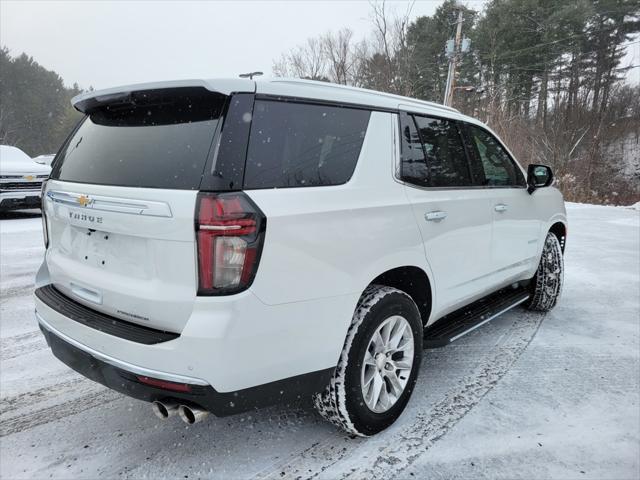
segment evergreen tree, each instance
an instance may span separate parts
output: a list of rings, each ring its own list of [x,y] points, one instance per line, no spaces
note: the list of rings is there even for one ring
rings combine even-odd
[[[56,152],[66,136],[81,116],[70,104],[70,99],[82,91],[76,86],[66,89],[60,76],[54,72],[47,70],[25,54],[12,58],[7,48],[0,48],[0,140],[2,144],[15,145],[31,156]]]

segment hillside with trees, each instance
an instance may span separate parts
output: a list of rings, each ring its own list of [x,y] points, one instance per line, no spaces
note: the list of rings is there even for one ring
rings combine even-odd
[[[460,56],[456,85],[470,87],[455,89],[454,107],[487,123],[500,135],[521,162],[550,164],[556,172],[559,185],[568,200],[598,203],[628,204],[640,201],[640,85],[626,82],[628,68],[621,64],[627,48],[640,43],[640,9],[634,0],[572,0],[565,2],[550,0],[491,0],[482,12],[464,7],[463,35],[470,39],[470,50]],[[453,0],[446,0],[432,15],[410,19],[410,11],[400,14],[390,12],[389,3],[371,3],[372,32],[369,38],[357,40],[348,28],[311,39],[275,60],[273,70],[275,75],[322,80],[374,89],[442,103],[448,70],[445,42],[454,36],[458,7]]]
[[[0,51],[0,144],[17,146],[31,156],[55,153],[81,116],[70,104],[70,99],[82,91],[76,85],[70,88],[66,88],[61,77],[56,73],[44,68],[24,53],[17,57],[12,57],[8,49],[3,47]]]
[[[487,123],[499,134],[522,163],[545,163],[554,167],[560,187],[568,200],[597,203],[630,204],[640,200],[640,85],[628,83],[629,69],[638,69],[640,65],[621,65],[627,49],[640,45],[640,8],[635,0],[490,0],[482,12],[464,7],[463,35],[470,39],[470,49],[460,56],[456,83],[460,88],[455,90],[453,106]],[[348,27],[308,39],[273,62],[273,71],[276,76],[307,78],[374,89],[442,103],[449,65],[444,46],[454,33],[458,8],[454,0],[445,0],[431,16],[412,17],[410,11],[399,14],[383,2],[371,3],[371,32],[367,38],[357,39]],[[13,57],[7,48],[0,48],[0,143],[18,146],[32,156],[55,152],[81,115],[70,106],[70,99],[82,90],[76,85],[67,88],[58,74],[43,67],[26,54]]]

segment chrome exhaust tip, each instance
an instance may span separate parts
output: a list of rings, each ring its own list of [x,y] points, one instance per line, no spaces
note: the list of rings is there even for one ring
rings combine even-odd
[[[209,411],[195,407],[184,405],[180,405],[178,408],[178,412],[181,419],[187,424],[191,425],[201,421],[209,415]]]
[[[166,419],[176,414],[179,408],[177,404],[169,402],[154,401],[152,404],[152,409],[157,418]]]

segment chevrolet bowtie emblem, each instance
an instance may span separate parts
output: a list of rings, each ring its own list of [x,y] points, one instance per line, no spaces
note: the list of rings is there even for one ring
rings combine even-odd
[[[27,175],[23,176],[24,179],[28,181],[31,181],[35,179],[35,176],[31,175]]]
[[[89,197],[85,195],[82,195],[77,198],[77,202],[82,206],[85,207],[90,204],[92,203],[92,201]]]

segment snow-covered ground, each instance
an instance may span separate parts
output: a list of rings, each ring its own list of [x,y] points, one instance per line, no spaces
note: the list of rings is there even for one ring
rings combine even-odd
[[[244,415],[206,421],[188,428],[175,417],[163,423],[154,417],[148,404],[116,394],[75,374],[50,355],[33,319],[33,278],[43,252],[39,218],[16,215],[0,220],[1,286],[0,337],[0,478],[377,478],[640,478],[640,233],[639,210],[611,207],[568,205],[570,222],[564,295],[557,308],[546,316],[516,309],[444,349],[426,351],[417,387],[409,406],[396,425],[372,439],[351,439],[318,418],[307,404],[274,407]]]

